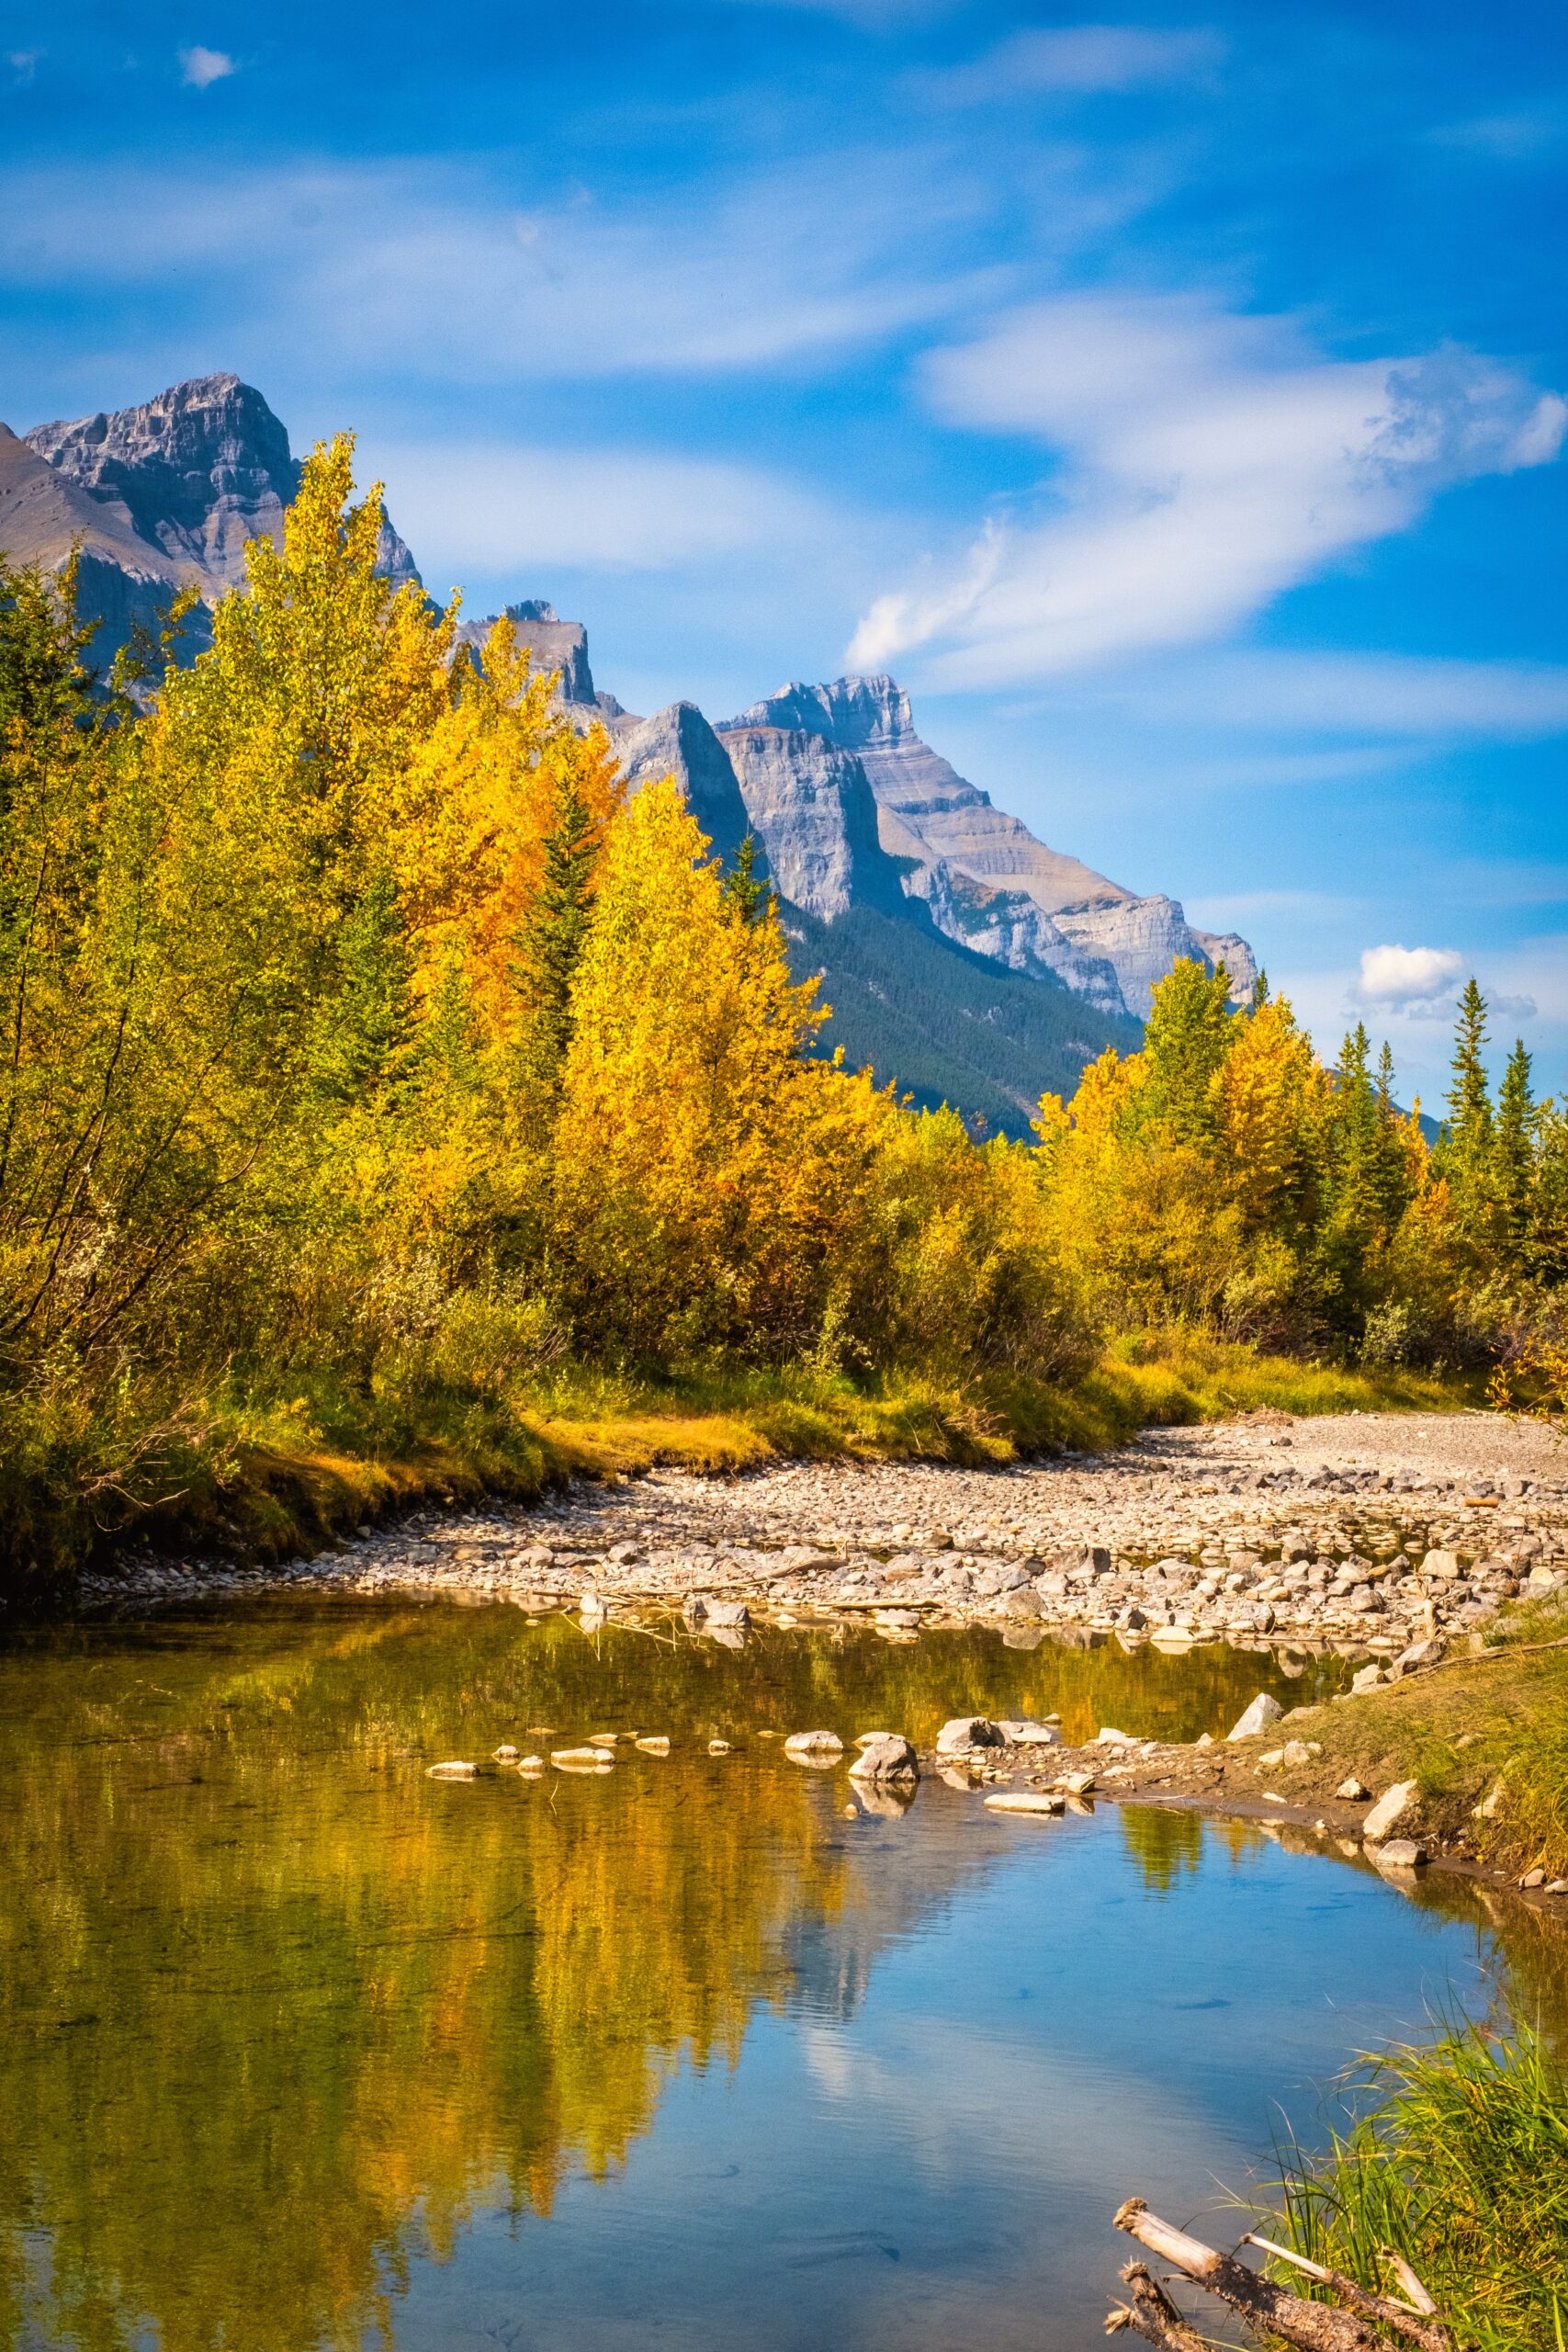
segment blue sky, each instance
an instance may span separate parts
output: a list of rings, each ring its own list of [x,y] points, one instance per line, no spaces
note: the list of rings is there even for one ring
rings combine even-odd
[[[300,445],[348,424],[433,589],[463,582],[470,612],[532,594],[588,622],[596,675],[636,709],[689,694],[720,718],[788,679],[886,666],[910,685],[925,734],[1041,833],[1138,889],[1172,891],[1198,921],[1245,931],[1327,1047],[1358,1012],[1393,1040],[1405,1088],[1440,1091],[1453,985],[1472,968],[1538,1054],[1542,1084],[1568,1091],[1568,855],[1562,777],[1568,710],[1563,222],[1568,216],[1568,17],[1543,3],[1145,9],[1122,17],[924,0],[678,0],[541,11],[182,1],[164,8],[6,0],[0,6],[0,414],[16,427],[140,400],[183,376],[231,367],[263,389]]]

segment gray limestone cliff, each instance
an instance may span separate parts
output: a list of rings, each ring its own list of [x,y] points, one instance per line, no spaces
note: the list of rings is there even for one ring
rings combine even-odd
[[[1254,973],[1249,952],[1238,938],[1213,942],[1189,926],[1179,902],[1161,894],[1142,898],[1044,842],[958,773],[916,732],[907,693],[885,674],[813,685],[793,683],[720,728],[773,727],[812,731],[858,758],[879,804],[881,838],[891,855],[912,861],[905,888],[927,899],[936,923],[951,936],[1021,971],[1048,971],[1106,1010],[1147,1013],[1152,986],[1182,956],[1215,964],[1221,948],[1237,998],[1249,991]]]
[[[244,548],[256,537],[280,541],[284,512],[298,490],[301,469],[290,449],[287,431],[260,393],[230,373],[185,381],[132,408],[36,426],[24,436],[25,446],[56,480],[67,499],[25,552],[10,521],[0,512],[0,550],[58,571],[68,559],[85,514],[89,518],[82,610],[103,624],[93,654],[103,663],[129,632],[129,617],[146,619],[180,584],[195,585],[206,607],[245,582]],[[412,554],[382,513],[378,566],[397,584],[419,582]],[[123,586],[106,576],[113,569],[123,574]],[[190,633],[193,646],[204,636],[199,626]]]

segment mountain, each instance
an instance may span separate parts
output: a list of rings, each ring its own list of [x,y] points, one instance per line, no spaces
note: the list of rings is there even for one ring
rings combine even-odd
[[[81,617],[99,624],[99,636],[110,653],[128,639],[136,627],[151,628],[189,575],[188,568],[173,561],[161,548],[141,538],[122,511],[102,503],[59,473],[25,441],[0,424],[0,548],[17,563],[57,571],[78,552],[77,608]]]
[[[1070,1093],[1087,1058],[1136,1045],[1153,986],[1183,955],[1224,966],[1236,997],[1250,989],[1256,967],[1244,940],[1196,931],[1171,897],[1136,894],[1039,840],[919,736],[906,692],[886,675],[788,685],[716,728],[688,700],[640,718],[594,684],[584,627],[536,598],[506,607],[535,671],[556,674],[560,707],[574,725],[607,728],[631,786],[672,773],[717,854],[730,859],[749,833],[761,848],[798,973],[819,972],[833,1014],[823,1039],[927,1104],[948,1100],[991,1127],[1021,1134],[1042,1091]],[[77,551],[79,612],[100,624],[93,655],[104,664],[137,624],[152,625],[183,585],[201,598],[182,649],[188,659],[206,639],[211,607],[245,579],[244,547],[257,536],[277,540],[301,474],[284,426],[259,392],[230,373],[179,383],[138,407],[36,426],[21,438],[0,425],[0,551],[58,571]],[[383,513],[378,566],[395,582],[419,584],[412,557]],[[462,623],[458,637],[480,658],[489,619]]]
[[[13,559],[60,571],[79,538],[84,545],[77,610],[101,625],[92,653],[104,664],[129,633],[130,619],[149,623],[180,585],[195,585],[206,611],[245,579],[244,547],[257,536],[280,541],[284,511],[297,492],[300,472],[285,428],[260,393],[230,373],[182,382],[137,407],[33,427],[21,442],[1,426],[0,458],[24,446],[59,486],[52,503],[39,491],[37,476],[18,485],[30,524],[25,537],[0,504],[0,548]],[[378,566],[399,584],[419,582],[412,557],[383,514]],[[207,635],[199,617],[189,632],[193,652]]]
[[[817,739],[855,757],[879,808],[880,840],[889,854],[910,862],[905,888],[926,899],[937,926],[953,939],[1019,971],[1053,974],[1107,1011],[1147,1013],[1152,988],[1181,956],[1225,967],[1237,998],[1249,993],[1258,973],[1249,948],[1234,933],[1222,938],[1192,930],[1177,901],[1162,895],[1140,897],[1037,839],[1021,820],[1004,813],[918,735],[905,690],[880,674],[819,685],[790,684],[717,729],[745,766],[750,743],[779,729]]]

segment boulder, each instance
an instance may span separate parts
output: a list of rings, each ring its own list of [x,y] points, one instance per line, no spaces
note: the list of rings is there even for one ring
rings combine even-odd
[[[952,1718],[942,1728],[937,1736],[936,1752],[938,1756],[950,1758],[967,1756],[978,1749],[994,1747],[1002,1744],[1002,1737],[995,1724],[984,1717]]]
[[[635,1745],[639,1751],[652,1755],[666,1756],[670,1753],[671,1742],[666,1736],[644,1736],[637,1738]]]
[[[683,1609],[684,1618],[691,1625],[742,1631],[748,1630],[751,1623],[748,1607],[744,1601],[723,1600],[708,1596],[694,1594],[688,1597]]]
[[[1376,1803],[1362,1823],[1362,1837],[1370,1845],[1381,1842],[1393,1825],[1408,1808],[1416,1796],[1417,1784],[1412,1781],[1393,1784]]]
[[[1058,1816],[1065,1812],[1066,1801],[1064,1794],[1054,1792],[1016,1792],[1009,1791],[988,1794],[984,1801],[987,1808],[1005,1813],[1038,1816]]]
[[[908,1739],[899,1735],[883,1734],[866,1742],[850,1766],[850,1778],[870,1781],[908,1780],[919,1777],[915,1748]]]
[[[784,1742],[784,1754],[794,1759],[813,1761],[834,1758],[842,1752],[843,1743],[838,1735],[830,1730],[819,1729],[789,1736]]]
[[[1371,1792],[1357,1777],[1349,1776],[1337,1788],[1335,1794],[1339,1800],[1348,1802],[1365,1802],[1370,1796]]]
[[[1429,1549],[1421,1562],[1419,1572],[1423,1577],[1443,1580],[1457,1580],[1461,1574],[1461,1566],[1457,1553],[1448,1549]]]
[[[1283,1711],[1280,1702],[1269,1694],[1258,1693],[1249,1704],[1227,1736],[1229,1740],[1237,1741],[1259,1735],[1281,1717]]]
[[[1058,1726],[1031,1719],[999,1720],[996,1726],[1009,1746],[1050,1746],[1062,1744],[1062,1735]]]
[[[1385,1679],[1382,1668],[1374,1662],[1360,1668],[1353,1675],[1350,1687],[1353,1692],[1362,1695],[1384,1686]]]
[[[1394,1663],[1400,1672],[1405,1673],[1438,1663],[1445,1655],[1445,1645],[1441,1639],[1435,1637],[1425,1637],[1413,1642],[1399,1656]]]
[[[1375,1849],[1369,1848],[1372,1860],[1380,1870],[1415,1869],[1425,1866],[1429,1859],[1426,1849],[1416,1840],[1402,1838],[1389,1841]]]

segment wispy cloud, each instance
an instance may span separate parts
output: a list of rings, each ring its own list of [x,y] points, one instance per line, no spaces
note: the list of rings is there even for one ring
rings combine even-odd
[[[521,582],[548,566],[658,572],[689,563],[713,562],[766,546],[774,555],[838,541],[842,525],[829,510],[785,481],[757,469],[672,454],[611,447],[564,448],[496,444],[362,444],[358,471],[384,477],[389,508],[431,580],[513,571]]]
[[[179,59],[182,69],[182,80],[186,85],[204,91],[219,81],[232,75],[237,70],[235,60],[226,52],[199,45],[179,51]]]
[[[980,184],[921,172],[919,159],[860,153],[814,158],[765,174],[683,188],[656,204],[601,201],[577,187],[547,203],[523,206],[501,172],[419,162],[191,172],[117,166],[0,175],[8,234],[0,279],[45,289],[155,291],[164,316],[172,288],[191,322],[220,316],[230,348],[307,337],[322,360],[344,368],[464,383],[760,368],[870,344],[1000,298],[1011,278],[969,259],[969,231],[989,199]]]
[[[1498,362],[1449,348],[1418,357],[1339,362],[1319,355],[1290,320],[1237,316],[1189,298],[1069,295],[1013,311],[976,341],[933,354],[923,369],[926,395],[939,417],[957,426],[1034,436],[1057,455],[1047,487],[992,514],[969,548],[871,605],[848,653],[853,667],[884,668],[914,647],[929,649],[929,676],[950,688],[992,688],[1219,638],[1348,550],[1410,526],[1438,490],[1470,478],[1549,461],[1568,427],[1568,405]]]
[[[13,50],[6,54],[6,62],[17,85],[27,87],[34,81],[37,66],[44,52],[39,49]]]
[[[1495,113],[1443,125],[1427,133],[1430,143],[1503,162],[1525,162],[1556,146],[1568,131],[1568,105],[1561,104],[1527,107],[1511,112]]]
[[[1050,29],[1032,28],[1013,34],[966,65],[920,76],[922,90],[954,106],[984,105],[1039,94],[1078,96],[1117,94],[1165,84],[1184,84],[1212,74],[1226,53],[1222,37],[1211,28],[1158,29],[1134,25],[1088,24]]]

